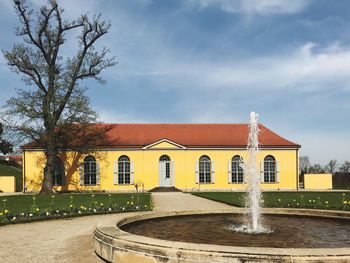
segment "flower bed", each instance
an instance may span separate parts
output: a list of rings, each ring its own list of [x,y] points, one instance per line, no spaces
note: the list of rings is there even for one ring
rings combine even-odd
[[[313,209],[340,210],[350,211],[350,192],[311,192],[302,191],[298,192],[262,192],[262,207],[304,208]],[[194,195],[240,207],[245,207],[245,193],[241,192],[193,192]]]
[[[115,213],[137,211],[146,211],[151,210],[150,203],[150,194],[72,194],[70,195],[54,195],[50,196],[34,195],[23,195],[2,197],[3,208],[0,212],[0,225],[37,221],[51,219],[89,215]],[[27,205],[25,208],[19,202],[24,200]],[[28,206],[28,200],[32,200],[30,206]]]

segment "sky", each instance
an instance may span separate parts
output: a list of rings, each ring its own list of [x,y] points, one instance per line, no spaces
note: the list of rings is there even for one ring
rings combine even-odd
[[[102,74],[107,83],[103,85],[92,80],[85,82],[92,107],[99,113],[100,121],[118,123],[248,123],[249,112],[254,111],[260,115],[260,122],[283,137],[301,145],[300,154],[309,156],[312,163],[326,164],[330,159],[337,159],[339,163],[350,159],[350,1],[343,0],[171,0],[57,0],[64,9],[66,19],[73,19],[84,13],[94,14],[101,13],[103,18],[112,24],[111,30],[98,44],[98,48],[108,47],[119,63]],[[0,0],[0,48],[6,50],[21,39],[15,36],[14,27],[19,23],[10,0]],[[0,59],[0,78],[1,88],[0,105],[4,105],[10,97],[15,95],[15,89],[24,85],[19,76],[9,70],[2,55]],[[69,35],[64,51],[67,56],[71,55],[77,42],[73,35]],[[34,9],[42,5],[45,0],[31,0]]]

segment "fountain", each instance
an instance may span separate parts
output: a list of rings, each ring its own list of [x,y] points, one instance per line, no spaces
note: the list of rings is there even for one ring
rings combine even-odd
[[[248,183],[246,209],[235,208],[231,210],[205,211],[185,211],[142,213],[135,215],[119,215],[116,225],[112,227],[105,227],[97,226],[94,231],[94,251],[107,262],[181,262],[185,263],[202,262],[302,262],[350,262],[350,212],[301,209],[261,208],[260,175],[257,168],[257,154],[259,150],[258,133],[258,114],[250,112],[249,132],[247,145],[248,155],[246,163],[241,165]],[[269,227],[263,226],[263,221],[268,223]]]
[[[260,207],[261,200],[260,179],[260,175],[256,166],[257,160],[257,154],[259,150],[259,146],[258,135],[259,131],[258,124],[258,119],[259,115],[252,111],[250,114],[249,131],[247,143],[248,159],[246,164],[242,163],[242,167],[244,171],[244,175],[247,179],[248,186],[247,189],[248,196],[247,194],[246,206],[248,209],[248,214],[244,217],[243,224],[239,226],[230,226],[229,230],[254,234],[264,233],[268,233],[272,232],[270,229],[266,228],[262,225],[261,214],[261,205]]]
[[[258,128],[258,116],[255,112],[251,112],[250,115],[249,133],[247,146],[248,152],[248,165],[244,167],[246,170],[245,174],[247,175],[248,181],[248,185],[249,195],[248,204],[250,215],[250,221],[248,224],[248,231],[254,233],[262,231],[264,229],[261,225],[261,212],[260,201],[261,197],[260,188],[260,177],[256,165],[256,156],[259,149],[258,136],[259,129]]]

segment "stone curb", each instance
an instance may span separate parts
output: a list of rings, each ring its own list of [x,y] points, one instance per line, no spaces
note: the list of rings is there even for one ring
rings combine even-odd
[[[245,209],[234,208],[236,209],[228,209],[200,211],[194,210],[190,211],[162,212],[157,213],[151,212],[140,213],[132,216],[122,215],[119,217],[115,227],[110,227],[96,226],[94,232],[94,248],[96,253],[104,259],[110,262],[142,262],[231,262],[253,261],[266,262],[276,261],[280,262],[303,262],[307,261],[328,262],[346,262],[350,261],[350,247],[332,248],[279,248],[257,247],[243,247],[225,246],[206,244],[199,244],[162,240],[131,234],[120,229],[121,226],[135,221],[163,217],[179,215],[204,214],[213,213],[243,213]],[[265,208],[262,213],[271,214],[284,214],[339,218],[350,219],[350,212],[346,211],[339,211],[299,209],[287,209]]]

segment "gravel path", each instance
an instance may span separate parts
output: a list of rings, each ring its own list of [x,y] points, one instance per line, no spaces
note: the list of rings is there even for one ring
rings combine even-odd
[[[96,224],[110,226],[114,224],[118,215],[104,215],[80,217],[80,218],[54,220],[15,225],[11,225],[0,227],[0,262],[4,263],[27,262],[71,262],[98,263],[103,262],[95,254],[92,248],[92,232]],[[230,206],[187,194],[181,193],[152,193],[152,200],[155,211],[205,210],[218,209],[233,209]]]
[[[190,194],[186,194],[181,192],[174,192],[166,193],[160,192],[152,193],[152,198],[153,210],[158,212],[159,211],[173,211],[196,210],[209,210],[228,209],[232,209],[232,206],[214,201],[195,196]]]

